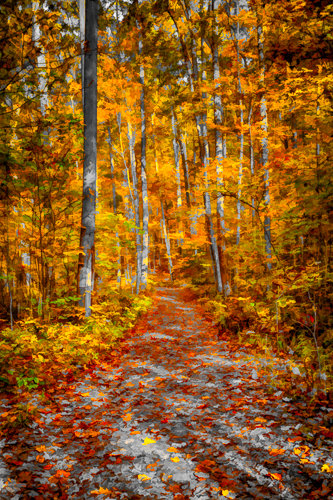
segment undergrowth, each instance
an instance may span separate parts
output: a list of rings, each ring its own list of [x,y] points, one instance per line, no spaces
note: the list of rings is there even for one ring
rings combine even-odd
[[[332,330],[327,329],[315,336],[310,314],[309,319],[301,322],[297,319],[297,310],[292,308],[295,301],[286,299],[283,304],[287,312],[284,322],[281,313],[281,303],[279,321],[277,321],[275,304],[265,300],[255,300],[250,297],[225,297],[212,291],[211,287],[201,282],[200,286],[192,284],[189,289],[189,296],[195,296],[197,301],[203,308],[207,317],[215,324],[220,338],[226,337],[239,346],[245,346],[252,353],[268,359],[277,358],[286,362],[286,370],[277,377],[274,376],[274,363],[266,363],[266,369],[272,376],[272,384],[278,390],[284,390],[292,397],[296,398],[300,397],[309,400],[333,401]],[[296,318],[294,322],[290,319],[293,313]]]
[[[115,353],[117,342],[127,330],[131,329],[140,315],[148,310],[151,304],[151,298],[142,295],[134,296],[124,293],[115,294],[99,304],[92,306],[93,313],[91,317],[85,318],[71,311],[71,316],[61,313],[61,321],[50,324],[44,324],[40,320],[30,318],[17,323],[12,330],[7,327],[0,332],[0,390],[14,397],[14,403],[10,414],[2,414],[2,423],[0,427],[20,425],[24,425],[34,413],[34,408],[24,402],[25,396],[34,391],[49,392],[60,376],[66,377],[69,382],[77,371],[83,368],[112,357]]]

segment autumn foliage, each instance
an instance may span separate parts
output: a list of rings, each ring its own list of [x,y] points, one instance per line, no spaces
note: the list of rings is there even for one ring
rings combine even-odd
[[[283,351],[300,359],[311,389],[327,392],[332,385],[332,234],[331,199],[332,193],[331,38],[330,31],[331,3],[305,0],[194,3],[176,0],[108,4],[100,1],[98,52],[98,139],[97,144],[98,194],[96,216],[96,241],[95,284],[91,319],[85,321],[78,306],[77,283],[83,172],[83,129],[80,32],[77,1],[2,1],[0,8],[0,161],[0,305],[1,309],[0,372],[2,385],[35,388],[67,363],[80,366],[112,350],[119,331],[131,327],[136,317],[149,306],[144,294],[135,297],[143,237],[142,163],[142,94],[144,99],[149,226],[148,289],[165,279],[188,286],[224,335],[238,336],[238,340],[264,350]],[[215,146],[220,138],[222,148],[220,157]],[[144,71],[144,92],[139,70]]]

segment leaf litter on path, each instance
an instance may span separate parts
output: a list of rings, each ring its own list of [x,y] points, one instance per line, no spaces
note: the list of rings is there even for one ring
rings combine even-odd
[[[197,305],[182,301],[182,290],[159,288],[157,305],[121,344],[117,365],[105,363],[83,373],[81,381],[60,381],[53,397],[57,404],[47,406],[35,397],[34,404],[39,406],[40,415],[30,428],[23,428],[1,440],[2,456],[0,463],[0,499],[73,499],[107,498],[134,499],[218,499],[222,498],[291,499],[333,498],[332,475],[333,470],[332,435],[324,425],[324,417],[333,410],[322,406],[320,413],[309,415],[305,403],[291,401],[280,391],[273,391],[268,377],[262,372],[260,360],[249,356],[244,347],[236,351],[225,341],[217,341],[216,333],[209,322],[203,318]],[[315,441],[309,435],[306,439],[300,430],[310,425],[323,430],[322,439]]]

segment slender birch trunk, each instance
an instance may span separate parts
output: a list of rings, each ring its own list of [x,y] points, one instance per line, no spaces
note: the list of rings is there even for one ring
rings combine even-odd
[[[239,94],[240,122],[240,134],[239,138],[240,140],[239,163],[238,181],[237,202],[237,227],[236,244],[239,245],[240,241],[240,236],[241,214],[242,209],[241,200],[242,187],[243,167],[244,143],[244,122],[243,101],[242,96],[243,96],[241,80],[241,64],[239,47],[240,33],[239,21],[237,21],[236,33],[235,40],[236,45],[237,65],[238,92]],[[237,0],[236,5],[236,16],[240,15],[239,14],[239,0]]]
[[[141,266],[141,241],[140,228],[141,224],[140,222],[139,199],[138,184],[137,179],[136,164],[136,160],[134,147],[135,143],[135,136],[130,121],[128,121],[128,136],[131,168],[132,178],[133,191],[134,207],[135,223],[136,227],[136,293],[138,294],[140,290]]]
[[[116,188],[114,174],[114,163],[112,147],[112,138],[111,134],[110,127],[108,127],[108,131],[110,151],[110,168],[111,172],[112,192],[113,212],[115,216],[117,213],[117,201]],[[121,286],[121,249],[118,232],[115,233],[117,247],[118,257],[117,262],[118,260],[117,277],[117,285],[119,290]]]
[[[191,191],[189,178],[189,174],[187,154],[186,138],[186,134],[180,133],[179,132],[178,138],[177,138],[180,149],[182,159],[182,163],[184,176],[186,203],[189,210],[191,207]]]
[[[42,33],[39,25],[34,14],[34,20],[32,28],[32,40],[35,46],[38,50],[37,60],[39,104],[42,117],[45,117],[46,111],[49,106],[49,101],[47,89],[47,80],[45,76],[46,66],[46,61],[44,48],[39,44]],[[40,286],[39,309],[42,316],[44,316],[44,308],[47,298],[50,298],[51,290],[51,280],[53,272],[53,267],[49,263],[45,254],[45,249],[50,246],[50,240],[46,241],[41,225],[39,229],[40,239],[40,253],[41,257],[40,274]],[[45,226],[50,236],[54,228],[51,212],[51,202],[50,197],[42,194],[40,187],[40,178],[37,172],[36,180],[38,196],[38,207],[40,214],[43,209],[46,211],[45,216]],[[41,130],[41,139],[43,144],[49,143],[49,132],[46,128]],[[33,2],[33,9],[34,13],[40,8],[44,8],[44,2]],[[38,219],[41,221],[41,217]]]
[[[251,178],[254,179],[254,175],[255,171],[254,169],[255,165],[254,158],[254,150],[253,146],[252,129],[252,106],[251,104],[248,117],[249,137],[249,148],[250,166]],[[252,225],[254,225],[255,215],[255,201],[253,196],[253,194],[251,198],[252,214]]]
[[[177,191],[177,205],[178,217],[180,213],[182,208],[181,182],[180,178],[179,155],[179,145],[177,139],[178,133],[177,129],[177,125],[175,117],[173,110],[172,111],[172,122],[173,142],[173,146],[175,166],[176,171]],[[182,220],[178,221],[179,227],[180,238],[178,240],[178,247],[181,248],[183,244],[184,239],[183,235]]]
[[[87,0],[78,0],[79,6],[79,14],[80,34],[81,56],[81,70],[82,80],[81,78],[82,84],[82,108],[84,108],[84,76],[83,78],[84,72],[84,53],[85,31],[85,14],[86,16],[85,1]]]
[[[224,187],[223,172],[224,149],[223,138],[220,128],[224,122],[222,100],[220,93],[220,85],[219,81],[220,77],[219,61],[218,56],[218,30],[215,16],[214,18],[213,47],[212,56],[213,54],[213,68],[214,90],[214,112],[215,134],[215,147],[216,169],[217,195],[217,212],[221,233],[221,240],[219,248],[222,288],[224,293],[228,294],[230,286],[226,276],[227,272],[225,268],[225,255],[224,255],[226,248],[225,239],[226,227],[225,229],[224,206],[224,197],[222,193]],[[218,7],[220,0],[213,0],[213,11]]]
[[[97,0],[86,0],[85,35],[84,74],[84,155],[83,178],[83,195],[81,225],[80,248],[78,271],[78,283],[79,293],[81,298],[80,305],[85,307],[85,313],[86,317],[91,316],[91,295],[94,289],[95,239],[96,184],[97,176],[97,60],[98,5]]]
[[[142,227],[143,232],[142,241],[141,277],[142,288],[146,290],[148,278],[148,266],[149,244],[149,235],[148,231],[149,227],[149,217],[148,194],[147,182],[146,161],[146,127],[145,104],[145,94],[144,71],[142,64],[140,67],[140,76],[141,92],[140,99],[141,121],[141,173],[142,195],[142,207],[143,213],[142,218],[143,222]],[[139,53],[142,54],[142,41],[140,38],[139,45]]]
[[[268,271],[271,271],[272,265],[271,260],[272,256],[271,235],[271,221],[268,212],[270,205],[270,196],[269,187],[270,183],[269,174],[268,161],[269,157],[268,136],[267,106],[266,103],[265,92],[263,90],[260,105],[261,127],[262,130],[261,149],[261,163],[264,173],[264,188],[265,186],[264,196],[266,211],[264,222],[264,229],[265,247],[267,262],[267,267]],[[265,79],[264,48],[262,27],[258,19],[257,31],[258,39],[259,62],[261,71],[260,78],[260,85],[261,89],[264,89]]]
[[[172,284],[173,282],[173,267],[171,255],[170,242],[167,231],[164,212],[163,202],[164,201],[160,200],[161,206],[161,210],[162,220],[161,218],[162,225],[162,229],[165,242],[166,250],[167,251],[168,263],[169,271]]]
[[[219,293],[222,293],[223,289],[220,266],[220,262],[217,243],[215,236],[212,217],[211,202],[209,188],[208,170],[210,153],[209,151],[208,134],[207,129],[206,114],[202,112],[201,116],[197,116],[196,119],[197,128],[199,137],[201,158],[203,166],[204,188],[205,188],[204,195],[204,200],[206,223],[208,233],[210,241],[210,248],[217,286]],[[203,99],[205,99],[205,95],[203,92]]]

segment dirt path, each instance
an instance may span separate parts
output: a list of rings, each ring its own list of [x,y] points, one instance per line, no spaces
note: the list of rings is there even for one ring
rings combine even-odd
[[[269,391],[268,381],[260,373],[260,362],[245,360],[245,350],[229,352],[227,343],[220,341],[194,305],[181,300],[181,290],[160,288],[158,292],[160,300],[134,334],[123,343],[118,367],[104,365],[85,374],[80,382],[68,382],[55,397],[59,408],[44,408],[40,421],[2,444],[3,457],[0,469],[0,499],[88,499],[92,498],[151,499],[217,499],[221,498],[260,499],[297,499],[332,498],[332,474],[326,471],[333,466],[331,440],[305,442],[296,431],[309,422],[305,405],[298,404],[297,408],[280,393]],[[320,415],[309,419],[319,426],[329,409],[323,407]]]

